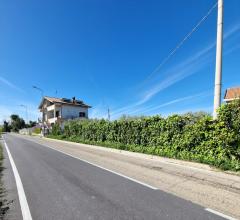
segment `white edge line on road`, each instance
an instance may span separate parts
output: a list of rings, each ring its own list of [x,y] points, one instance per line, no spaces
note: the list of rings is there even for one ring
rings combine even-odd
[[[109,169],[88,161],[84,159],[77,157],[65,152],[58,149],[56,149],[47,145],[39,144],[46,147],[47,147],[51,149],[59,152],[63,154],[67,155],[71,157],[79,160],[89,164],[91,165],[99,168],[114,174],[125,178],[131,181],[135,182],[144,186],[150,188],[154,190],[158,190],[159,189],[155,187],[148,184],[135,179],[120,173],[113,171]],[[34,142],[38,144],[40,143]]]
[[[203,172],[212,174],[213,173],[217,171],[213,170],[207,170],[203,168],[201,168],[193,167],[181,164],[178,164],[174,162],[165,161],[161,160],[162,161],[157,161],[161,163],[162,163],[179,167],[182,167],[186,169],[194,170]],[[44,137],[47,141],[56,142],[62,143],[61,142],[68,144],[71,144],[78,145],[82,147],[89,148],[90,145],[81,143],[73,142],[62,140],[57,139],[49,138]],[[151,157],[151,159],[153,159],[152,157],[160,157],[156,155],[154,155],[146,154],[134,152],[129,151],[125,150],[120,150],[121,154],[126,155],[133,153],[139,154],[143,154],[140,156],[146,156],[146,158],[145,159],[149,159],[149,157],[147,158],[147,156],[152,156]],[[92,149],[95,148],[99,148],[98,150],[106,151],[111,152],[107,150],[113,150],[114,153],[118,153],[119,149],[111,148],[107,148],[102,146],[92,145],[91,144]],[[187,161],[183,161],[181,162],[185,162]],[[131,154],[130,156],[132,156]]]
[[[26,197],[23,186],[21,179],[16,166],[9,149],[4,139],[4,144],[10,161],[14,175],[16,183],[18,194],[20,205],[22,213],[23,220],[32,220],[31,212],[30,211]]]
[[[222,217],[229,220],[237,220],[237,219],[224,214],[209,208],[205,208],[205,210],[212,213]]]
[[[64,143],[70,145],[76,145],[87,148],[90,146],[92,147],[91,149],[97,148],[95,149],[103,151],[113,150],[114,153],[118,153],[119,149],[112,148],[108,148],[101,146],[84,144],[82,143],[73,142],[62,140],[50,138],[43,137],[46,141]],[[163,163],[169,165],[180,167],[187,169],[198,171],[199,171],[212,174],[212,173],[219,172],[215,170],[207,170],[203,168],[199,168],[176,163],[167,161],[160,160],[162,161],[158,161],[158,162]],[[124,154],[126,155],[130,153],[135,153],[137,152],[133,152],[124,150],[120,150],[121,154],[124,155]],[[144,159],[149,159],[147,156],[152,156],[157,158],[158,156],[156,155],[144,154],[140,156],[145,156],[146,156],[146,158]],[[23,137],[19,137],[33,142],[40,144],[39,143],[28,139],[28,138]],[[141,153],[136,153],[139,154],[143,154]],[[181,161],[184,162],[188,162],[186,161]],[[140,157],[138,158],[142,159]],[[130,156],[132,156],[131,154]]]
[[[67,155],[71,157],[79,160],[89,164],[91,165],[99,168],[114,174],[125,178],[131,181],[135,182],[144,186],[150,188],[154,190],[158,190],[159,189],[155,187],[148,184],[135,179],[124,175],[124,174],[119,173],[103,167],[99,165],[93,163],[81,158],[77,157],[65,152],[58,149],[56,149],[45,144],[39,143],[32,140],[26,139],[24,139],[30,141],[51,149],[59,152],[63,154]]]

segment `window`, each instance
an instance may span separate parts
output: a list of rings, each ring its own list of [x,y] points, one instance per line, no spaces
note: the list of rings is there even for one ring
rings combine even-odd
[[[59,111],[56,111],[56,117],[59,117]]]
[[[79,112],[79,117],[85,117],[85,112]]]

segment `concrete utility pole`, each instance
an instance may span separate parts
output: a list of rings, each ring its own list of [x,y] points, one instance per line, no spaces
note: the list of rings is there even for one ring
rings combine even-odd
[[[214,103],[213,118],[216,119],[217,117],[217,110],[218,108],[221,104],[221,96],[222,78],[222,54],[223,36],[223,0],[218,0],[218,9],[217,28],[217,35],[216,54],[216,61],[215,84],[214,99]]]

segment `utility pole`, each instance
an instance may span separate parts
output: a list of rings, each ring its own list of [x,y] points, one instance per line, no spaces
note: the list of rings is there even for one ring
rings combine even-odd
[[[216,54],[216,61],[215,80],[214,99],[214,103],[213,118],[216,119],[217,117],[217,110],[218,108],[221,104],[221,96],[222,78],[222,54],[223,36],[223,0],[218,0],[218,9],[217,28],[217,35]]]

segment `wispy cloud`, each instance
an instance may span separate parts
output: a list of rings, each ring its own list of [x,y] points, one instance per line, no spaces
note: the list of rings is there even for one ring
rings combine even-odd
[[[0,82],[4,84],[13,89],[17,90],[21,92],[24,92],[24,90],[20,88],[16,85],[11,82],[5,78],[0,76]]]
[[[200,99],[203,98],[210,96],[213,93],[209,91],[205,91],[203,92],[188,96],[186,96],[178,98],[172,100],[159,105],[153,106],[145,106],[141,107],[141,106],[138,107],[136,106],[132,108],[128,109],[127,114],[130,115],[137,113],[139,113],[143,114],[155,112],[161,109],[162,108],[173,105],[173,104],[182,103],[188,101],[195,100],[195,101]],[[117,118],[123,114],[123,112],[120,112],[113,114],[113,118]]]
[[[208,63],[209,63],[211,53],[215,47],[215,42],[213,42],[198,52],[196,53],[192,56],[186,59],[175,67],[167,71],[167,73],[168,77],[167,77],[162,81],[154,86],[153,86],[148,90],[145,91],[145,93],[142,98],[139,102],[141,104],[145,103],[161,91],[184,79],[189,76],[197,72],[202,68]],[[224,39],[226,40],[232,36],[236,33],[240,31],[240,24],[236,24],[224,34]],[[227,54],[237,49],[236,46],[230,50]]]
[[[196,100],[197,99],[206,97],[211,95],[211,92],[201,92],[203,93],[194,94],[196,95],[187,96],[175,99],[159,105],[152,107],[149,108],[142,112],[144,113],[146,112],[150,112],[155,111],[167,106],[174,104],[183,102],[191,100],[195,99],[193,100]]]
[[[225,40],[230,37],[234,35],[236,33],[240,31],[240,23],[238,23],[234,25],[230,28],[224,33],[224,38]]]
[[[198,52],[196,54],[180,63],[174,67],[170,68],[166,72],[167,77],[160,82],[155,84],[156,85],[151,85],[150,89],[145,89],[142,96],[139,100],[134,103],[131,104],[115,110],[112,114],[116,117],[120,116],[119,115],[132,113],[136,113],[136,109],[140,109],[139,107],[141,106],[152,99],[155,95],[171,86],[187,77],[197,72],[206,65],[207,62],[209,62],[209,52],[214,46],[215,45],[211,44],[210,45]],[[143,107],[141,112],[145,110]]]
[[[200,55],[194,56],[194,58],[190,58],[187,62],[184,62],[184,67],[181,63],[178,67],[173,70],[168,71],[169,73],[167,77],[163,80],[157,84],[156,84],[149,89],[145,91],[143,96],[141,100],[139,101],[140,105],[145,103],[151,99],[160,92],[164,90],[191,75],[198,72],[202,68],[209,62],[209,56],[208,52],[209,51],[205,52]]]
[[[106,105],[102,102],[103,103],[100,103],[92,108],[89,113],[90,117],[93,118],[107,118],[107,109]]]
[[[135,113],[139,112],[143,113],[150,110],[148,108],[144,107],[141,108],[142,105],[149,101],[155,96],[162,91],[182,80],[198,72],[209,63],[215,59],[214,53],[213,55],[216,43],[214,41],[204,48],[192,55],[192,56],[185,59],[178,64],[164,71],[162,75],[167,76],[162,80],[160,82],[156,79],[156,75],[152,77],[153,84],[147,86],[149,88],[145,88],[139,100],[129,105],[121,107],[122,108],[117,109],[112,112],[113,117],[116,118],[123,114]],[[239,33],[240,33],[240,24],[235,24],[229,29],[225,32],[224,37],[225,41]],[[173,103],[185,101],[185,100],[194,98],[194,96],[190,96],[188,97],[180,98],[166,103],[161,106],[157,106],[153,107],[153,109],[169,105]],[[229,54],[238,49],[239,47],[235,45],[234,47],[226,49],[225,55]]]
[[[223,56],[229,55],[230,54],[240,49],[240,44],[236,45],[235,45],[231,47],[224,51]]]

